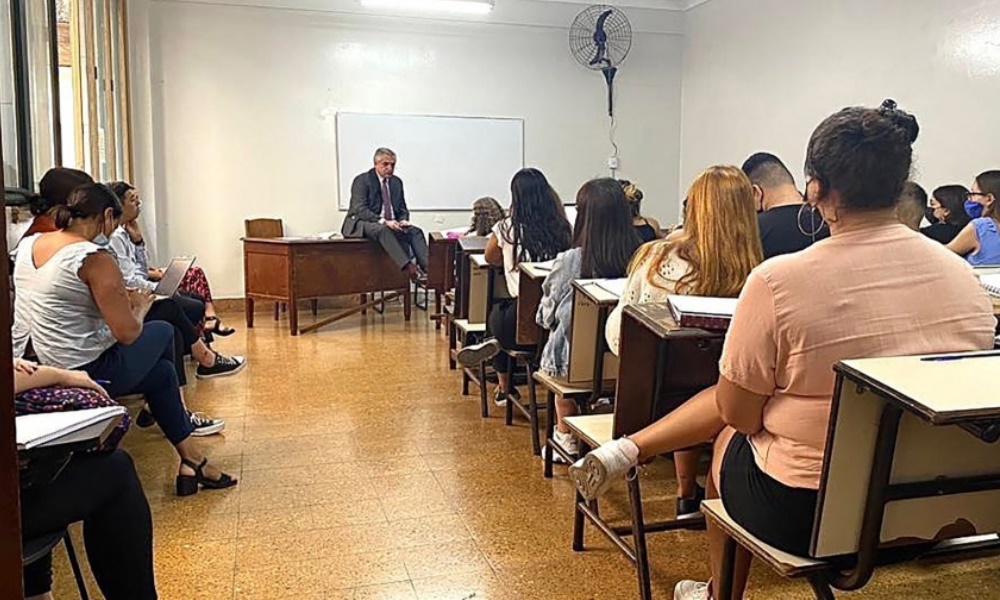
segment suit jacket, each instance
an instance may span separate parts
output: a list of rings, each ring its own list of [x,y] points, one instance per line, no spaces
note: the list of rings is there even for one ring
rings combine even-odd
[[[382,216],[382,200],[381,183],[374,169],[357,176],[352,183],[350,206],[342,226],[342,234],[348,238],[358,238],[363,236],[362,222],[378,223]],[[402,180],[393,175],[389,180],[389,190],[394,220],[409,220],[409,212],[406,205]]]

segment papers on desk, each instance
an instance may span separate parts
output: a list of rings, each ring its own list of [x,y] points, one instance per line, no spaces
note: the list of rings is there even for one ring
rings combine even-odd
[[[467,235],[470,229],[466,226],[467,227],[460,227],[446,230],[442,230],[440,233],[448,239],[458,239],[463,237]]]
[[[679,326],[718,331],[723,331],[727,330],[732,319],[737,303],[737,298],[702,297],[698,296],[670,295],[668,301],[675,320]]]
[[[69,444],[97,438],[117,423],[126,412],[125,408],[119,406],[71,411],[25,415],[16,417],[15,423],[17,447],[19,451],[42,447]]]
[[[547,261],[537,262],[531,263],[535,268],[539,270],[551,272],[554,269],[555,259]]]
[[[982,286],[991,296],[1000,298],[1000,274],[984,274],[979,277]]]

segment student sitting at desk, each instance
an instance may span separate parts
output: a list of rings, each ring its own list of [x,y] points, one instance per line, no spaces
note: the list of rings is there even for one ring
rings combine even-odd
[[[473,205],[473,213],[469,229],[465,235],[484,237],[490,234],[496,224],[505,219],[505,214],[504,210],[498,201],[491,197],[484,197],[475,201]]]
[[[797,252],[829,236],[829,229],[803,201],[802,195],[796,186],[794,177],[779,157],[767,152],[758,152],[749,157],[741,167],[752,183],[763,254],[765,260],[775,256]]]
[[[551,271],[542,284],[542,295],[537,315],[538,324],[551,332],[541,355],[540,369],[551,377],[566,377],[569,369],[569,352],[574,292],[572,284],[575,279],[617,279],[625,276],[628,264],[641,241],[632,223],[633,215],[621,185],[613,179],[597,179],[584,184],[577,194],[576,204],[578,211],[572,248],[558,255]],[[575,401],[557,397],[555,402],[557,421],[554,434],[555,441],[572,454],[577,454],[577,443],[562,418],[577,414],[577,406]],[[554,453],[553,460],[561,461],[562,457]]]
[[[617,355],[619,351],[622,311],[626,305],[666,301],[669,294],[687,294],[703,296],[734,297],[739,294],[751,270],[763,261],[750,181],[741,170],[728,166],[715,166],[701,173],[691,185],[685,205],[685,228],[660,241],[643,246],[633,259],[625,292],[618,305],[610,315],[606,327],[606,336],[610,348]],[[677,516],[683,518],[698,514],[705,490],[697,483],[698,451],[674,451],[674,461],[678,483]]]
[[[142,203],[138,192],[129,182],[117,181],[108,184],[126,208],[130,205],[134,205],[136,209],[134,219],[124,219],[120,226],[111,237],[111,247],[116,250],[124,250],[125,259],[119,257],[119,264],[128,285],[148,289],[154,289],[156,284],[163,276],[165,270],[148,267],[148,256],[141,229],[138,224],[139,209]],[[186,297],[203,304],[204,329],[208,333],[225,337],[235,333],[235,329],[224,326],[215,309],[209,284],[206,275],[200,267],[192,266],[185,275],[178,288],[178,296]]]
[[[717,489],[730,516],[757,538],[787,553],[808,555],[835,383],[833,365],[844,359],[992,349],[994,323],[990,303],[970,268],[954,255],[898,222],[893,208],[909,175],[918,127],[915,119],[888,101],[879,109],[847,108],[824,120],[812,135],[807,150],[807,202],[816,207],[831,227],[831,239],[797,253],[769,260],[756,268],[747,280],[727,336],[720,365],[719,385],[700,393],[651,427],[604,445],[576,464],[572,474],[581,492],[592,499],[631,466],[661,453],[716,439],[710,495]],[[674,600],[701,600],[719,595],[706,584],[682,580],[675,589]],[[740,549],[736,564],[734,598],[742,598],[751,555]],[[718,574],[725,534],[709,525],[712,571]],[[912,298],[934,298],[934,302],[913,302]]]
[[[927,217],[931,225],[920,230],[925,235],[943,244],[948,244],[956,237],[969,222],[970,218],[965,211],[964,204],[968,196],[969,190],[961,185],[947,185],[936,188],[930,198]]]
[[[627,180],[618,180],[623,190],[629,205],[633,221],[633,225],[641,241],[644,243],[658,239],[661,237],[660,225],[658,221],[652,218],[641,215],[641,204],[645,194],[633,183]]]
[[[497,406],[506,406],[505,393],[508,387],[507,371],[509,358],[501,349],[516,349],[517,297],[519,289],[519,274],[518,265],[522,262],[537,262],[551,260],[571,246],[572,232],[560,199],[541,171],[533,168],[526,168],[516,173],[511,182],[512,203],[509,217],[496,224],[485,249],[485,259],[493,266],[503,268],[508,297],[494,302],[487,320],[487,332],[492,338],[482,343],[465,347],[457,354],[457,360],[465,366],[474,367],[491,358],[499,381],[494,401]],[[516,388],[511,392],[516,396]]]
[[[154,301],[144,321],[166,321],[175,327],[175,338],[178,342],[179,354],[175,359],[175,364],[179,365],[178,378],[182,386],[186,385],[186,377],[183,367],[183,356],[188,353],[197,362],[196,377],[203,379],[232,375],[242,370],[246,364],[246,358],[239,356],[231,357],[225,356],[211,349],[202,336],[196,323],[201,323],[207,313],[207,305],[199,299],[179,294],[166,298]],[[121,271],[126,287],[153,292],[158,284],[148,279],[144,244],[133,240],[134,233],[128,229],[135,224],[141,210],[141,200],[138,194],[128,192],[132,189],[118,181],[116,195],[122,203],[122,215],[118,225],[109,239],[108,248],[116,260]],[[139,426],[146,426],[140,421]]]
[[[973,220],[948,244],[948,248],[961,255],[973,266],[1000,265],[1000,231],[997,226],[1000,222],[1000,207],[997,202],[1000,197],[1000,170],[982,172],[975,180],[964,204],[966,213]]]
[[[194,429],[191,416],[185,409],[177,377],[174,331],[169,324],[159,321],[142,323],[154,297],[148,291],[126,290],[118,266],[103,245],[123,212],[119,199],[104,185],[94,184],[78,187],[71,195],[66,206],[56,209],[56,224],[61,230],[26,238],[18,253],[14,273],[17,288],[13,337],[15,358],[22,356],[29,337],[42,365],[86,371],[91,377],[109,381],[105,387],[114,398],[133,393],[144,393],[152,415],[183,461],[177,477],[178,496],[196,493],[200,487],[219,489],[236,485],[236,481],[210,465],[190,438]]]
[[[148,503],[131,457],[122,449],[106,454],[75,454],[51,484],[28,487],[21,492],[20,508],[23,540],[28,540],[60,531],[82,520],[87,558],[103,596],[109,600],[155,600],[157,596],[154,582],[151,515]],[[107,393],[84,372],[40,366],[15,358],[14,365],[14,393],[18,395],[35,389],[58,387],[64,392]],[[23,579],[27,600],[52,600],[52,553],[24,568]]]

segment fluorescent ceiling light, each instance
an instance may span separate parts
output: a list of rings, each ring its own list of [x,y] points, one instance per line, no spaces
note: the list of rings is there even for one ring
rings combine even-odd
[[[424,11],[447,12],[484,15],[490,13],[493,8],[493,0],[361,0],[361,4],[366,7],[404,10],[411,11]]]

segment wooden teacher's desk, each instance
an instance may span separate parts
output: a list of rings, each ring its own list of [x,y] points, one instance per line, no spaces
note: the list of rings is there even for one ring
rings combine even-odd
[[[393,290],[403,290],[404,317],[409,322],[411,314],[411,302],[408,277],[390,259],[377,243],[365,239],[243,238],[246,326],[253,328],[255,300],[287,302],[291,335],[299,334],[297,301],[302,300],[345,295],[362,294]],[[365,303],[302,329],[303,333],[309,332],[391,298],[399,294],[390,294],[381,300]]]

